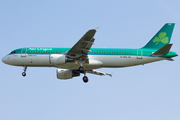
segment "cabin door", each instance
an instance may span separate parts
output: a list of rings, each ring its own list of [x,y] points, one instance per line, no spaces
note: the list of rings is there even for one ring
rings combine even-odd
[[[137,49],[137,59],[142,59],[143,51],[142,49]]]
[[[27,49],[28,48],[23,48],[21,52],[21,57],[26,57]]]

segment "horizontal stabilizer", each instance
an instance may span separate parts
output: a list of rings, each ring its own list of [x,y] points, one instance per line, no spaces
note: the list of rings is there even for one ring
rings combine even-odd
[[[171,48],[172,44],[167,44],[165,45],[161,48],[152,54],[154,56],[161,56],[167,54]]]
[[[170,58],[169,58],[165,60],[174,61],[174,59]]]

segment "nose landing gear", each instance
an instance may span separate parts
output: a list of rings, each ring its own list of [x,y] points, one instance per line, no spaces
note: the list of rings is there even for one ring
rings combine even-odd
[[[25,77],[26,75],[27,66],[24,66],[24,72],[22,72],[22,76]]]
[[[26,75],[25,71],[24,73],[23,71],[22,76],[25,77]]]

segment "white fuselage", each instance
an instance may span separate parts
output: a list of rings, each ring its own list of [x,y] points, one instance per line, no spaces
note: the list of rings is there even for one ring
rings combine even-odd
[[[13,55],[8,55],[3,58],[2,61],[7,64],[16,66],[20,66],[37,67],[54,67],[66,69],[78,69],[80,65],[81,64],[82,64],[85,69],[94,69],[106,67],[110,67],[114,68],[119,67],[125,67],[138,65],[158,61],[165,59],[165,58],[160,57],[142,56],[135,56],[117,55],[88,55],[89,61],[89,63],[80,63],[78,61],[74,62],[68,62],[64,64],[52,64],[51,62],[50,55],[52,54],[45,54],[47,55],[41,54],[11,54]]]

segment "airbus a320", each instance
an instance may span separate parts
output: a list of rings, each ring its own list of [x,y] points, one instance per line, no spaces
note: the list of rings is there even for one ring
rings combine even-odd
[[[166,23],[155,35],[144,47],[136,49],[109,48],[91,48],[95,41],[94,36],[98,29],[92,29],[86,32],[82,38],[71,48],[60,48],[30,47],[22,48],[13,50],[13,51],[1,59],[6,64],[16,66],[23,66],[24,70],[21,76],[26,76],[27,67],[54,67],[58,68],[56,73],[58,79],[70,79],[77,76],[80,76],[80,74],[84,74],[83,80],[86,84],[88,81],[87,73],[99,75],[107,75],[112,76],[112,74],[102,72],[95,70],[101,68],[117,68],[133,66],[149,63],[162,60],[168,60],[173,61],[172,57],[178,56],[177,52],[170,51],[171,46],[170,41],[171,37],[174,27],[175,23]]]

